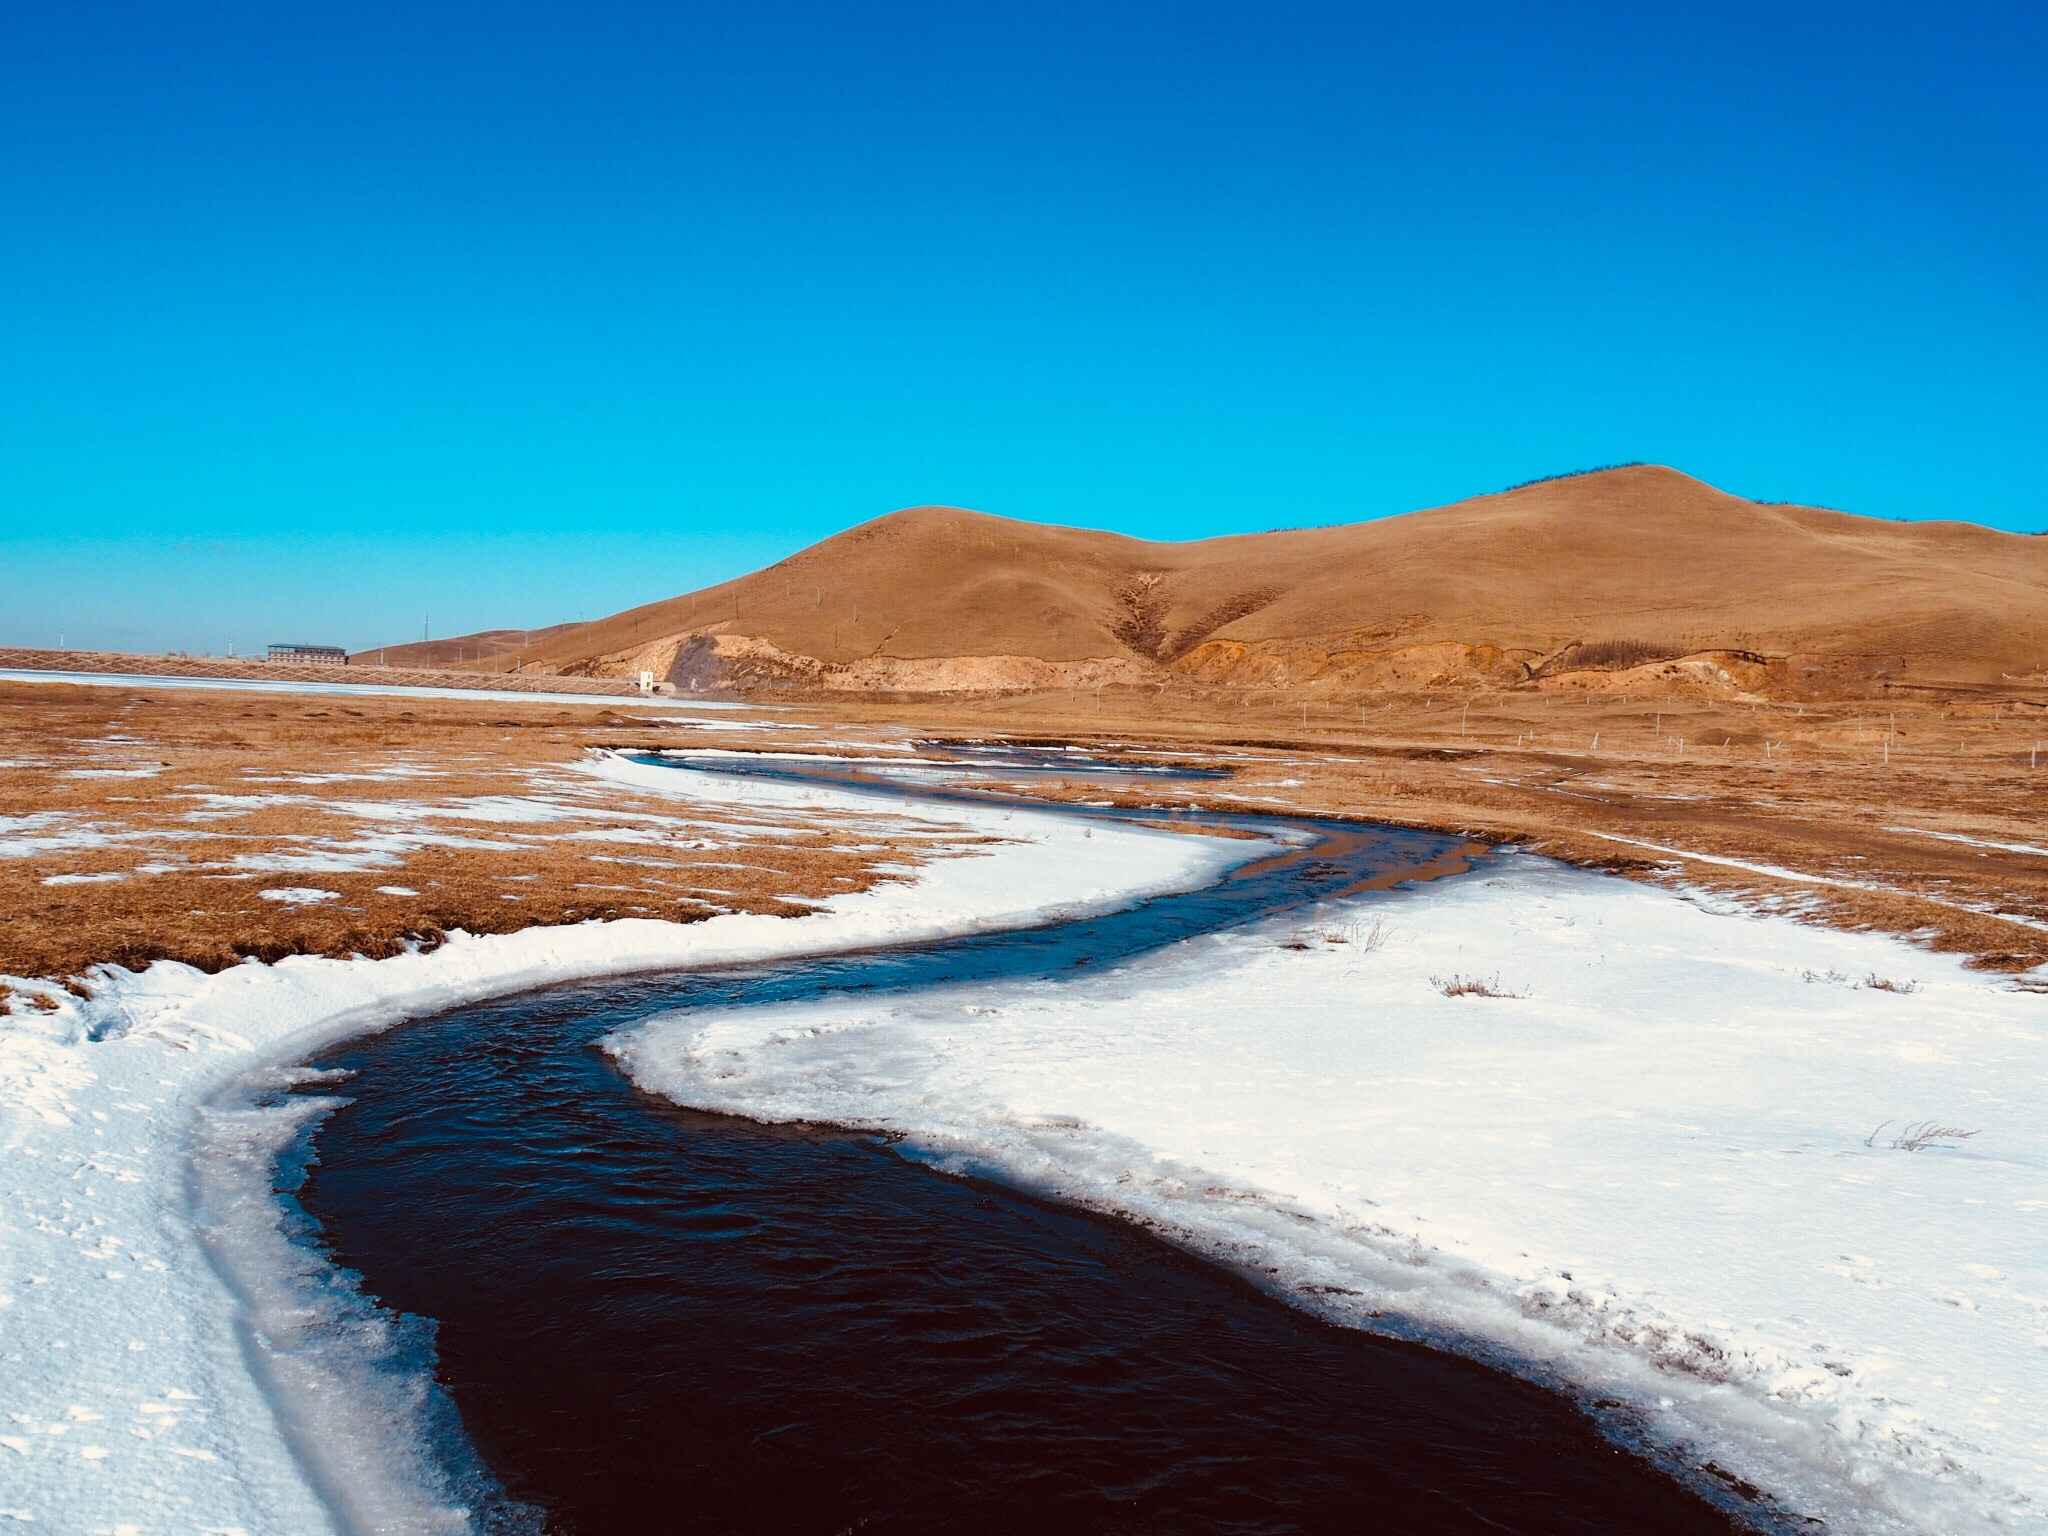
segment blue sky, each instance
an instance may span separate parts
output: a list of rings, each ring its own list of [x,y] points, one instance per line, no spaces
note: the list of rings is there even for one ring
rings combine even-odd
[[[1165,539],[1382,516],[1589,464],[1662,460],[1737,492],[1885,515],[2047,529],[2048,9],[2036,4],[1665,4],[825,3],[380,2],[73,4],[0,11],[0,642],[215,651],[277,639],[376,642],[599,614],[724,578],[893,507],[936,501]]]

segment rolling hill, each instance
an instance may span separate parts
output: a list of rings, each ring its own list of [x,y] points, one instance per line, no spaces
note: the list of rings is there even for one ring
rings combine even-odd
[[[1891,522],[1815,507],[1749,502],[1666,467],[1638,465],[1554,479],[1425,511],[1356,524],[1164,544],[935,506],[900,511],[852,528],[741,578],[580,625],[433,643],[484,650],[486,669],[505,669],[508,636],[522,641],[527,671],[624,677],[646,670],[682,689],[908,693],[1171,684],[1349,690],[1538,687],[1837,694],[1910,686],[1974,687],[2039,676],[2048,656],[2048,540],[1960,522]],[[388,648],[395,664],[414,648]]]
[[[363,664],[389,665],[393,667],[504,670],[523,654],[582,626],[572,622],[534,629],[502,628],[453,637],[380,647],[353,654],[351,660]]]

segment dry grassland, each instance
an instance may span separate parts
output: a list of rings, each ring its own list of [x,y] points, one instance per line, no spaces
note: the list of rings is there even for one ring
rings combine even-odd
[[[476,934],[624,916],[690,921],[725,911],[801,915],[813,900],[892,879],[933,851],[913,827],[889,818],[860,821],[706,806],[596,782],[573,767],[595,745],[675,744],[678,732],[605,707],[0,684],[0,976],[71,977],[107,961],[134,968],[163,957],[209,968],[300,953],[386,955],[460,927]]]
[[[0,648],[0,669],[171,677],[229,678],[253,681],[447,688],[556,694],[612,694],[623,698],[638,697],[638,688],[630,681],[611,678],[567,678],[520,674],[508,671],[510,663],[490,667],[436,660],[394,667],[361,660],[344,667],[330,664],[271,662],[256,658],[229,658],[18,648]],[[462,651],[454,641],[445,647],[451,658]]]
[[[1822,922],[1905,935],[1983,967],[2021,973],[2048,960],[2048,711],[2010,698],[1783,705],[1536,693],[1372,696],[1302,703],[1298,695],[1172,696],[1113,691],[925,706],[868,706],[838,712],[913,724],[933,736],[1042,735],[1199,762],[1233,762],[1233,780],[1147,789],[1122,803],[1315,812],[1454,831],[1638,878],[1683,883]],[[1058,792],[1071,799],[1110,799],[1096,786]]]
[[[724,911],[800,914],[816,898],[863,888],[934,852],[914,829],[707,807],[596,783],[573,766],[595,747],[766,745],[766,733],[608,707],[0,685],[0,975],[71,976],[100,961],[134,966],[164,956],[207,967],[295,953],[379,955],[445,934],[630,916],[691,920]],[[1353,817],[1452,831],[1639,878],[1682,884],[1819,922],[1891,932],[2014,974],[2048,961],[2048,751],[2032,762],[2042,710],[2011,698],[1788,705],[1549,695],[1391,695],[1308,703],[1284,694],[1212,696],[1106,693],[793,707],[777,714],[776,749],[922,743],[1003,737],[1089,743],[1113,755],[1230,766],[1231,779],[1113,791],[1088,781],[1027,786],[1043,798]],[[328,892],[299,905],[275,892]]]

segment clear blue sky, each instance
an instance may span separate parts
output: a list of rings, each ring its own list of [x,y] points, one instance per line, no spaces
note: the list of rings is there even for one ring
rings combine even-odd
[[[278,0],[117,5],[70,0],[0,13],[0,642],[213,650],[282,638],[364,645],[434,633],[590,616],[729,576],[887,509],[930,501],[1165,538],[1382,516],[1593,463],[1662,460],[1738,492],[1886,515],[2048,529],[2048,7],[2031,3],[1418,4],[586,0]]]

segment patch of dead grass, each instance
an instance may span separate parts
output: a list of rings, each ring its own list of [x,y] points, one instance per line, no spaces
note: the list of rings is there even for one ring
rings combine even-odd
[[[821,900],[896,879],[932,851],[927,841],[881,824],[792,814],[767,822],[744,808],[720,808],[589,782],[569,767],[597,744],[641,745],[620,735],[633,722],[603,707],[267,696],[0,684],[0,765],[0,859],[0,975],[64,978],[105,962],[135,968],[166,958],[208,969],[296,954],[384,956],[442,941],[452,930],[499,934],[530,926],[642,917],[688,922],[730,911],[801,917]],[[543,820],[496,821],[476,813],[518,799]],[[300,905],[264,898],[263,891],[298,888],[332,894]],[[67,838],[73,845],[23,852],[23,837]],[[406,846],[378,854],[364,840],[397,836]],[[369,868],[318,868],[352,858]]]
[[[1086,784],[1047,787],[1046,797],[1170,811],[1177,804],[1250,812],[1290,811],[1416,826],[1530,850],[1630,878],[1691,888],[1802,921],[1898,935],[1981,968],[2020,975],[2048,961],[2048,855],[1929,838],[1923,832],[2035,846],[2048,813],[2048,751],[2032,766],[2035,740],[2048,741],[2048,702],[2007,693],[1787,702],[1609,696],[1566,698],[1530,691],[1475,695],[1447,691],[1308,698],[1277,688],[1266,694],[1057,695],[833,705],[836,719],[888,723],[925,734],[1069,741],[1110,757],[1239,767],[1234,781],[1151,783],[1128,793]],[[1615,844],[1599,834],[1772,867],[1827,883],[1782,878]]]
[[[877,702],[848,698],[775,716],[811,729],[768,732],[652,718],[630,706],[296,697],[0,684],[0,765],[0,805],[0,817],[51,813],[224,834],[285,848],[359,824],[312,807],[278,805],[211,822],[177,820],[204,793],[422,802],[537,793],[592,747],[733,746],[846,750],[848,736],[1055,740],[1141,761],[1237,766],[1237,778],[1114,790],[1083,779],[1032,787],[1044,800],[1113,802],[1177,831],[1177,808],[1291,812],[1444,830],[1829,926],[1885,932],[2017,977],[2047,959],[2048,857],[1926,837],[1925,832],[2032,845],[2048,807],[2048,769],[2027,766],[2044,709],[2017,699],[1938,698],[1781,704],[1604,696],[1400,694],[1310,701],[1305,724],[1299,698],[1053,695]],[[914,843],[848,850],[790,828],[768,840],[743,835],[737,823],[708,851],[553,841],[542,850],[420,849],[399,866],[356,875],[282,872],[253,881],[221,881],[205,841],[165,842],[157,857],[125,844],[30,863],[0,858],[0,895],[12,917],[0,941],[0,972],[57,976],[114,956],[228,964],[246,954],[380,952],[460,926],[474,932],[619,916],[701,917],[720,910],[794,912],[827,895],[863,888],[924,854]],[[1614,836],[1813,876],[1790,880],[1614,843]],[[170,870],[101,885],[42,886],[48,875],[129,872],[154,857]],[[255,892],[292,884],[336,890],[334,901],[286,910]],[[447,820],[435,828],[497,838],[504,828]],[[303,785],[302,776],[394,774]],[[378,885],[412,886],[419,898],[385,897]],[[676,868],[616,862],[648,853]]]

